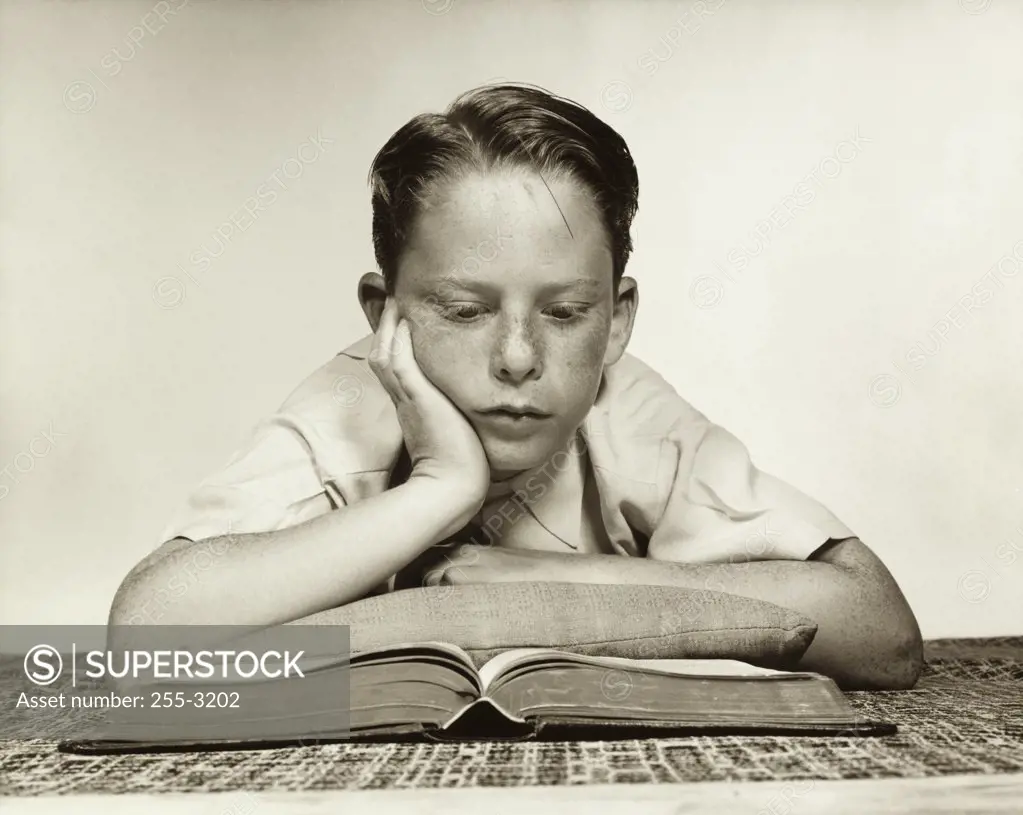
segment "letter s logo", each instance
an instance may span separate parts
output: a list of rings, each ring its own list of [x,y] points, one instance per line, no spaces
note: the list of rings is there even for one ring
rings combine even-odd
[[[27,652],[24,662],[24,671],[29,680],[35,684],[41,686],[49,685],[60,676],[62,669],[62,658],[56,648],[43,644],[35,646]]]

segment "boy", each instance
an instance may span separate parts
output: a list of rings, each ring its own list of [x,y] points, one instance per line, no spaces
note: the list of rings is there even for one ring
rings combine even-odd
[[[373,333],[340,354],[307,379],[219,473],[203,482],[164,536],[165,543],[131,571],[114,598],[111,623],[156,622],[147,610],[156,598],[162,623],[278,625],[382,591],[423,584],[536,580],[680,586],[729,592],[770,601],[807,614],[820,626],[801,667],[826,673],[848,687],[901,688],[913,686],[921,667],[920,633],[913,615],[890,573],[863,543],[824,507],[789,485],[755,468],[743,444],[688,405],[655,371],[625,353],[638,306],[638,284],[623,274],[632,248],[629,230],[638,205],[638,177],[626,143],[614,130],[577,104],[529,86],[499,85],[464,93],[444,115],[419,115],[395,133],[374,159],[371,173],[374,249],[381,272],[363,275],[357,293]],[[169,586],[201,553],[211,564],[168,604]]]

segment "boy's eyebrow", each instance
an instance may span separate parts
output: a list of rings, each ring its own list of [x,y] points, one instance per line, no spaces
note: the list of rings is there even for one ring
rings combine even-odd
[[[592,279],[582,277],[564,281],[547,284],[540,289],[543,294],[559,293],[571,290],[581,290],[589,292],[599,292],[602,287],[600,282]],[[446,275],[442,280],[437,282],[433,288],[440,291],[454,289],[461,289],[473,291],[489,291],[494,287],[482,281],[469,277],[461,277],[454,275]]]
[[[434,282],[431,288],[437,291],[443,291],[453,289],[479,290],[489,288],[486,284],[482,283],[478,280],[470,277],[462,277],[452,274],[448,274]]]
[[[575,278],[577,279],[567,281],[560,283],[552,283],[542,289],[545,293],[562,292],[568,291],[573,289],[589,291],[599,291],[602,287],[599,281],[588,278]]]

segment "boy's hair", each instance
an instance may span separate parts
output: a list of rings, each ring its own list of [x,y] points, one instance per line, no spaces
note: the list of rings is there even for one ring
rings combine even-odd
[[[399,260],[412,232],[423,202],[439,184],[474,171],[481,172],[500,167],[525,167],[546,176],[568,176],[589,190],[606,229],[613,261],[613,280],[617,286],[632,250],[630,227],[638,208],[638,174],[624,138],[583,106],[534,86],[511,84],[478,87],[459,96],[444,114],[419,114],[396,132],[376,155],[369,174],[372,193],[372,227],[375,256],[389,291],[393,293]]]

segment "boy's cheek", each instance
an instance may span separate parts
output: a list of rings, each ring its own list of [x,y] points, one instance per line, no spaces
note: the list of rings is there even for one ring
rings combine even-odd
[[[459,359],[457,352],[459,347],[465,352],[467,344],[458,329],[431,309],[421,305],[403,311],[404,316],[408,320],[415,357],[421,369],[428,375],[442,373],[444,368],[453,366]]]
[[[413,339],[417,359],[423,371],[432,378],[445,379],[452,379],[464,374],[478,375],[481,371],[485,374],[486,368],[482,367],[486,361],[481,351],[479,342],[447,332],[422,331],[419,338]]]
[[[489,376],[489,365],[487,359],[482,355],[478,344],[466,339],[443,334],[439,335],[423,331],[420,339],[413,338],[416,360],[425,376],[462,411],[480,408],[486,400],[480,393],[486,386]]]
[[[564,360],[566,366],[574,372],[586,375],[602,370],[605,356],[611,339],[612,322],[609,315],[601,314],[598,319],[588,320],[558,344],[556,340],[552,350],[556,350],[559,357]]]
[[[556,377],[562,392],[581,402],[592,402],[598,388],[604,365],[604,360],[607,344],[598,337],[598,341],[579,343],[574,347],[566,350],[557,366]]]

